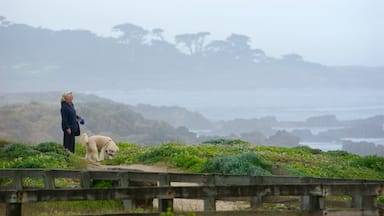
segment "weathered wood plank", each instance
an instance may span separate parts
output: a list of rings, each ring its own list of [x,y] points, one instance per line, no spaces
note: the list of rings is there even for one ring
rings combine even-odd
[[[123,188],[101,189],[38,189],[16,190],[0,191],[0,202],[10,203],[21,202],[57,201],[72,200],[105,200],[137,199],[162,198],[166,197],[170,199],[173,198],[188,198],[192,199],[197,198],[212,197],[219,199],[229,197],[247,197],[259,195],[298,196],[303,196],[312,195],[316,196],[341,195],[377,196],[379,194],[384,194],[381,190],[382,185],[376,184],[348,184],[326,185],[309,184],[307,185],[283,185],[276,185],[270,186],[266,185],[236,186],[202,186],[180,187],[133,187]]]

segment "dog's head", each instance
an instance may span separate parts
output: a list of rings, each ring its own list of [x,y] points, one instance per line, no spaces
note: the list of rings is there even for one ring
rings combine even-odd
[[[105,150],[106,156],[107,154],[108,159],[113,159],[113,158],[119,150],[118,146],[112,141],[110,141],[110,142]]]
[[[88,143],[88,137],[87,133],[82,133],[80,137],[80,143],[84,145]]]

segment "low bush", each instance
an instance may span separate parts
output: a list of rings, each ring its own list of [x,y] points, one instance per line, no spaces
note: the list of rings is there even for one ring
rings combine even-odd
[[[351,154],[346,151],[342,150],[331,150],[333,151],[328,151],[325,153],[331,156],[342,157],[344,157],[349,155]]]
[[[382,157],[374,155],[369,155],[367,156],[354,158],[350,164],[352,166],[360,168],[368,168],[374,170],[378,172],[384,172],[384,157]]]
[[[271,172],[267,170],[270,166],[267,162],[259,156],[254,153],[246,153],[236,156],[228,156],[216,158],[209,160],[204,164],[202,172],[213,173],[227,174],[248,175],[271,175]]]
[[[41,143],[36,146],[35,149],[39,151],[44,153],[47,152],[55,153],[63,155],[68,155],[69,153],[63,146],[63,145],[53,142],[44,142],[46,143]]]
[[[151,147],[150,150],[142,154],[138,157],[138,162],[149,163],[156,163],[163,160],[169,160],[172,156],[176,156],[177,155],[183,151],[182,148],[184,145],[177,143],[166,143],[168,144],[163,144],[155,147]]]
[[[313,154],[321,154],[322,152],[322,150],[320,149],[315,149],[308,146],[302,145],[304,146],[297,146],[292,148],[292,149],[303,150],[301,151],[307,152]]]
[[[60,144],[52,142],[45,143],[41,143],[36,146],[15,143],[7,144],[2,148],[0,148],[0,168],[72,168],[76,167],[83,166],[80,162],[79,158],[71,154]]]
[[[177,167],[192,171],[193,172],[199,172],[206,161],[206,160],[201,158],[196,155],[191,155],[187,153],[182,153],[176,156],[171,159],[171,163]]]
[[[3,147],[0,154],[2,157],[11,158],[24,158],[26,157],[35,155],[39,153],[33,146],[15,143],[11,143],[13,144],[8,144]]]

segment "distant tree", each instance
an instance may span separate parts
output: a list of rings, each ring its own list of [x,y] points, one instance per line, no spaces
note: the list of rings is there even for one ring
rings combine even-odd
[[[11,24],[11,22],[10,22],[5,18],[7,17],[1,16],[0,17],[0,26],[7,26]]]
[[[206,56],[212,59],[213,58],[219,61],[228,61],[232,59],[231,50],[232,46],[231,45],[228,41],[220,40],[213,40],[205,46],[204,52],[205,56]]]
[[[154,28],[156,29],[152,29],[151,34],[158,40],[164,41],[165,40],[162,34],[163,34],[164,30],[160,28]]]
[[[240,60],[253,61],[254,59],[253,52],[249,44],[251,40],[248,36],[239,34],[232,34],[226,39],[231,45],[231,50],[232,54],[235,59]]]
[[[204,46],[206,37],[210,35],[210,33],[208,32],[199,32],[197,33],[196,34],[196,46],[195,44],[196,49],[196,53],[201,54],[204,52]]]
[[[193,55],[194,51],[193,44],[194,37],[193,34],[179,34],[181,35],[176,35],[175,38],[176,44],[183,44],[188,50],[190,55]]]
[[[250,49],[250,45],[249,44],[251,40],[248,36],[243,35],[239,34],[231,34],[226,40],[231,43],[233,47],[236,47],[240,49]]]
[[[113,31],[121,32],[123,34],[119,37],[120,41],[121,41],[128,44],[142,44],[144,43],[146,38],[144,38],[148,35],[148,31],[141,27],[133,24],[127,23],[123,24],[120,24],[113,27]]]
[[[268,58],[263,50],[259,49],[252,49],[252,52],[254,61],[258,62],[262,62],[267,60],[267,58]]]
[[[177,35],[175,37],[176,44],[181,44],[185,46],[187,48],[190,55],[194,55],[199,54],[200,56],[203,52],[204,44],[205,42],[205,38],[211,33],[207,32],[200,32],[196,33],[189,33]]]
[[[229,50],[231,46],[231,44],[226,41],[220,40],[214,40],[207,44],[205,48],[205,49],[208,53],[212,53],[223,52]]]
[[[133,24],[128,23],[122,24],[114,26],[112,30],[120,32],[123,34],[119,37],[119,41],[123,43],[128,45],[130,47],[129,52],[129,60],[132,64],[136,58],[137,60],[137,52],[144,43],[148,34],[148,31],[139,26]]]

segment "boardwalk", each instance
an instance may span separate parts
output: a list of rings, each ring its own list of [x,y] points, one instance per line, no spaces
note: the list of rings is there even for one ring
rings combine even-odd
[[[86,170],[55,170],[33,169],[0,169],[0,182],[7,182],[0,185],[0,203],[7,203],[7,215],[21,215],[21,207],[23,203],[49,201],[84,200],[123,200],[127,208],[134,208],[138,200],[146,200],[159,199],[159,211],[163,211],[168,208],[173,208],[173,200],[178,198],[187,199],[199,199],[204,200],[204,211],[209,212],[216,211],[216,201],[221,200],[247,200],[251,210],[257,210],[272,197],[291,196],[297,196],[301,211],[321,215],[327,210],[325,199],[330,196],[349,196],[353,199],[350,204],[350,210],[351,214],[362,212],[366,215],[382,215],[376,204],[377,196],[384,194],[384,181],[375,181],[344,179],[336,179],[301,177],[265,176],[247,176],[203,174],[163,173],[143,172],[127,170],[94,171]],[[55,184],[55,178],[68,178],[75,179],[80,183],[78,187],[70,188],[62,188]],[[116,183],[113,188],[101,189],[90,188],[93,180],[110,180]],[[23,185],[23,179],[29,177],[40,179],[43,183],[40,187],[29,188]],[[194,183],[193,186],[173,186],[175,183]],[[140,181],[144,184],[136,184]]]

